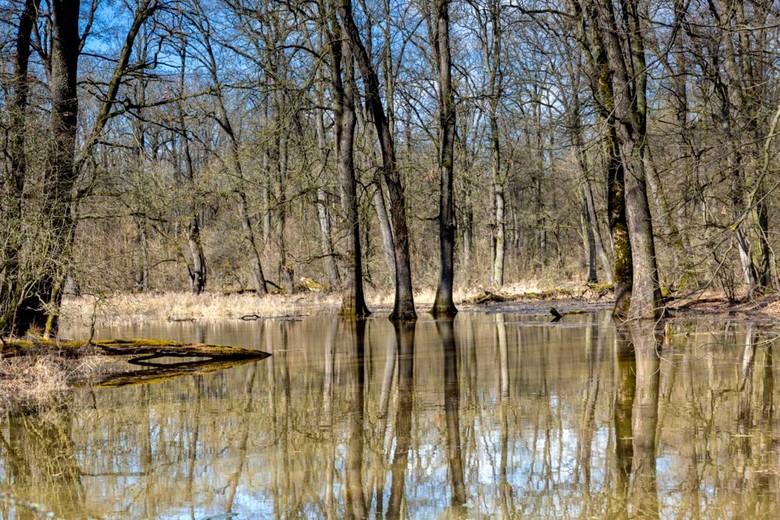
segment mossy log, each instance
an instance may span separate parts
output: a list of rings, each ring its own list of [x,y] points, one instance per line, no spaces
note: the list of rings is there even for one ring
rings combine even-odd
[[[92,349],[97,349],[104,354],[114,356],[139,356],[130,361],[134,364],[147,365],[154,365],[150,360],[158,358],[176,357],[181,358],[206,358],[212,361],[230,361],[260,359],[270,356],[266,352],[230,346],[194,343],[185,343],[165,340],[147,339],[118,339],[83,341],[55,341],[39,339],[14,339],[3,341],[1,353],[6,357],[10,357],[48,350],[66,355],[70,353],[77,355]]]
[[[115,372],[73,383],[77,385],[88,384],[103,387],[114,387],[161,382],[185,375],[204,374],[263,359],[270,356],[267,352],[236,347],[210,344],[191,344],[172,341],[151,339],[74,341],[52,341],[35,338],[33,339],[13,339],[3,340],[1,344],[0,356],[7,358],[24,356],[51,355],[73,358],[92,355],[101,355],[120,358],[130,364],[140,367],[129,371]]]

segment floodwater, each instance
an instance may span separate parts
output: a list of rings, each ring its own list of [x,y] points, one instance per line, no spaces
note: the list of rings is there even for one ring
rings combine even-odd
[[[0,518],[38,518],[35,508],[66,518],[479,518],[758,518],[775,516],[780,495],[780,426],[775,409],[775,332],[758,327],[709,321],[674,325],[665,336],[639,324],[618,331],[604,314],[569,316],[554,324],[547,317],[462,312],[454,322],[420,319],[415,326],[394,326],[383,317],[356,323],[329,316],[251,322],[175,323],[98,330],[100,337],[156,337],[258,348],[274,354],[264,360],[219,372],[146,385],[109,389],[76,389],[59,404],[35,413],[11,413],[0,421],[0,511]]]

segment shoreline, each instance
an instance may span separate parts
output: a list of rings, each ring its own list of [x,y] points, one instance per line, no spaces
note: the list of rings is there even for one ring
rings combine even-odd
[[[86,296],[64,298],[60,322],[67,327],[117,326],[149,322],[202,322],[241,319],[253,320],[298,317],[338,312],[340,301],[339,293],[308,292],[291,295],[270,295],[260,299],[253,294],[173,293],[121,294],[106,297]],[[469,312],[485,311],[530,314],[548,314],[551,305],[563,312],[578,310],[609,310],[614,302],[605,290],[582,286],[543,290],[523,287],[508,287],[499,293],[478,289],[456,293],[456,305],[460,311]],[[712,291],[701,292],[667,299],[665,320],[699,319],[711,317],[766,324],[780,324],[780,294],[771,294],[755,298],[750,301],[729,302],[723,294]],[[368,306],[374,315],[390,314],[393,303],[393,294],[377,292],[367,295]],[[432,290],[415,294],[415,304],[419,319],[426,316],[435,296]]]
[[[273,295],[260,299],[252,295],[229,295],[207,294],[196,296],[184,293],[163,293],[138,295],[119,295],[107,298],[68,297],[63,304],[63,324],[73,328],[127,325],[150,322],[204,322],[239,319],[243,316],[254,315],[259,320],[309,316],[336,313],[340,302],[339,294],[306,293],[289,296]],[[39,348],[33,348],[21,355],[0,351],[0,410],[37,407],[53,402],[77,386],[87,384],[105,375],[128,369],[125,361],[99,353],[93,348],[84,348],[77,352]],[[460,295],[456,299],[459,310],[465,313],[499,313],[550,316],[550,308],[554,307],[563,314],[609,311],[613,301],[594,292],[578,294],[569,289],[555,291],[524,291],[493,293],[485,291],[476,294]],[[731,303],[722,295],[711,292],[668,301],[666,323],[677,324],[694,321],[726,321],[764,327],[780,327],[780,294],[767,295],[750,301]],[[369,296],[370,307],[377,317],[389,314],[392,307],[392,294],[376,294]],[[419,318],[423,320],[431,319],[425,293],[415,300]]]

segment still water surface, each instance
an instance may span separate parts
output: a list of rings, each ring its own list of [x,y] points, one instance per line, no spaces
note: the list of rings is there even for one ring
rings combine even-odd
[[[554,325],[542,317],[462,312],[454,322],[421,319],[415,326],[395,327],[383,317],[356,324],[328,316],[258,322],[180,323],[101,329],[100,337],[155,337],[253,347],[274,354],[265,360],[216,373],[186,377],[158,384],[114,389],[76,389],[60,406],[34,414],[10,414],[1,421],[0,490],[38,504],[64,518],[465,518],[771,517],[777,513],[780,487],[780,425],[774,413],[776,371],[772,361],[775,333],[756,327],[707,322],[675,325],[673,336],[659,337],[647,326],[617,330],[605,315],[571,316]],[[36,518],[25,510],[0,505],[1,518]]]

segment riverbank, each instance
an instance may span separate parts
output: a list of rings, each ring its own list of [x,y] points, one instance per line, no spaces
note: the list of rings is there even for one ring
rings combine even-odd
[[[150,322],[181,322],[296,317],[336,313],[341,300],[338,295],[313,292],[289,296],[275,295],[259,298],[252,294],[210,294],[194,295],[186,293],[126,294],[98,298],[88,296],[66,298],[63,305],[62,324],[76,329]],[[10,355],[8,349],[0,353],[0,410],[19,405],[35,406],[62,395],[75,386],[128,370],[127,361],[104,355],[99,349],[85,348],[76,352],[41,347],[21,355]],[[548,316],[551,306],[563,314],[593,311],[607,311],[612,307],[611,295],[606,287],[573,286],[551,289],[520,285],[493,292],[478,288],[456,294],[457,305],[462,312],[504,313]],[[709,291],[669,300],[667,304],[668,316],[673,321],[705,320],[742,322],[770,326],[780,324],[780,295],[775,294],[732,304],[721,294]],[[392,305],[392,293],[368,293],[369,307],[378,315],[389,313]],[[415,301],[421,318],[425,320],[434,295],[431,291],[415,294]]]
[[[251,318],[252,319],[307,316],[316,314],[337,312],[341,302],[340,294],[334,293],[312,292],[297,293],[289,296],[274,294],[259,298],[253,292],[236,294],[205,293],[198,295],[187,293],[148,293],[95,296],[66,297],[63,302],[61,316],[62,325],[80,327],[118,325],[151,321],[164,321],[171,322]],[[608,308],[611,295],[608,287],[603,285],[591,286],[570,284],[562,287],[548,288],[530,284],[514,284],[494,292],[478,287],[457,291],[453,296],[460,309],[473,309],[491,305],[505,306],[509,311],[521,311],[525,304],[533,301],[532,310],[545,300],[567,300],[585,305],[595,303]],[[391,292],[367,291],[366,297],[369,308],[377,314],[390,313],[395,295]],[[424,313],[433,305],[435,290],[424,290],[414,294],[418,313]]]
[[[337,293],[307,292],[289,296],[277,294],[259,298],[252,293],[232,294],[206,293],[199,295],[188,293],[154,293],[67,297],[63,302],[61,320],[64,325],[78,328],[94,326],[119,325],[148,322],[175,322],[296,317],[337,312],[341,301]],[[563,312],[575,310],[609,310],[612,304],[611,286],[603,285],[580,285],[570,284],[562,287],[548,288],[527,284],[516,284],[495,292],[481,287],[455,292],[455,300],[459,310],[470,311],[484,309],[524,314],[547,313],[552,305]],[[666,305],[668,318],[695,319],[705,317],[726,318],[767,323],[780,322],[780,294],[775,293],[732,303],[720,292],[708,290],[667,298]],[[390,313],[393,303],[393,293],[368,291],[366,296],[369,308],[376,314]],[[415,303],[419,315],[424,315],[431,306],[435,295],[432,289],[415,293]]]

